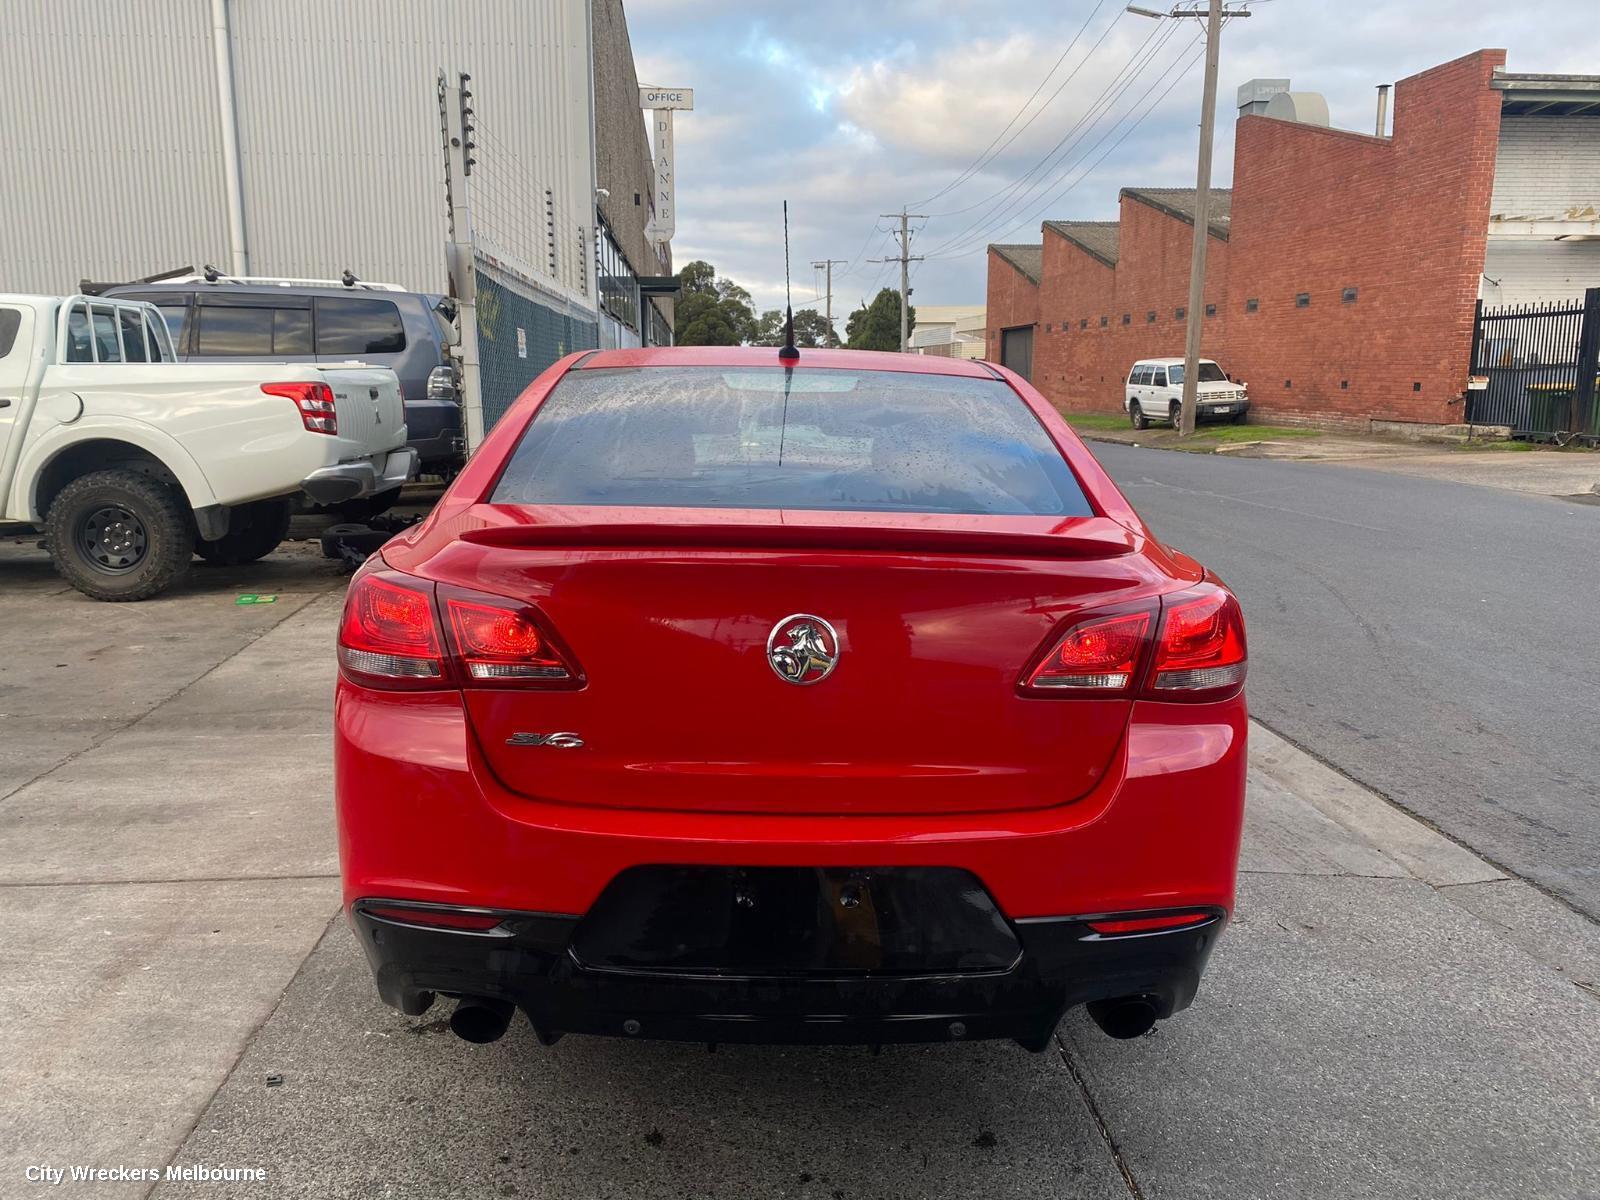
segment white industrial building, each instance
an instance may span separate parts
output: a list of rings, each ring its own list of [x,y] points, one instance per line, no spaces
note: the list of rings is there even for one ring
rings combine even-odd
[[[13,111],[0,159],[0,288],[51,293],[74,291],[80,280],[125,281],[180,267],[212,264],[231,275],[336,279],[343,271],[425,292],[447,292],[445,152],[438,77],[469,74],[478,144],[468,190],[474,241],[538,291],[540,301],[597,344],[634,344],[670,338],[668,301],[640,293],[636,280],[670,276],[670,250],[645,235],[654,204],[652,160],[621,0],[247,0],[128,0],[93,4],[8,0],[0,9]]]
[[[1510,73],[1500,69],[1491,84],[1502,97],[1487,247],[1480,293],[1487,306],[1571,299],[1600,282],[1600,76]]]
[[[916,324],[911,336],[911,347],[914,352],[925,355],[976,359],[984,357],[986,344],[986,311],[984,305],[928,306],[918,305],[916,309]]]

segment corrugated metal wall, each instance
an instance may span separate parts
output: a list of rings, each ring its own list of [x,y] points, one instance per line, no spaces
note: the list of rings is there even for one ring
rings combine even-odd
[[[80,278],[122,278],[201,261],[227,262],[227,226],[209,12],[206,0],[131,0],[94,6],[38,0],[9,0],[0,7],[0,44],[6,48],[7,132],[0,140],[0,290],[58,293],[75,291]]]
[[[250,273],[331,278],[343,270],[421,290],[444,291],[445,202],[435,78],[439,68],[469,72],[482,133],[471,196],[479,231],[497,253],[550,276],[544,189],[550,189],[556,217],[554,284],[592,300],[593,191],[586,0],[230,0]],[[0,289],[65,290],[81,277],[125,278],[184,263],[228,265],[228,249],[208,0],[130,0],[89,6],[49,0],[8,0],[0,9],[0,34],[9,51],[15,131],[0,148]]]

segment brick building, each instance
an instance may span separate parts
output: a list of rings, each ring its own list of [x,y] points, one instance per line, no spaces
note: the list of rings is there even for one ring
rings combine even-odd
[[[1396,84],[1393,134],[1367,135],[1265,113],[1256,85],[1242,87],[1232,189],[1212,192],[1203,353],[1251,385],[1253,416],[1261,420],[1364,426],[1373,421],[1457,423],[1469,369],[1475,304],[1573,298],[1600,281],[1600,77],[1508,75],[1503,51],[1484,49]],[[1038,246],[990,246],[988,279],[989,357],[1026,366],[1037,387],[1066,410],[1120,410],[1123,378],[1136,358],[1182,354],[1194,214],[1193,189],[1124,188],[1117,222],[1045,221]],[[1271,112],[1295,115],[1295,105],[1274,103]],[[1301,115],[1321,102],[1302,97]]]

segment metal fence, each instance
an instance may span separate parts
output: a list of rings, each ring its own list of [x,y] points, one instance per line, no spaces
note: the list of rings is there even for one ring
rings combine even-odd
[[[599,330],[595,314],[546,288],[508,264],[480,251],[474,255],[476,298],[477,346],[485,430],[491,429],[523,390],[546,368],[572,351],[598,348]]]
[[[1487,309],[1479,302],[1475,319],[1472,359],[1473,386],[1468,392],[1466,420],[1470,424],[1509,426],[1517,435],[1561,441],[1600,439],[1600,405],[1597,401],[1597,352],[1600,348],[1600,288],[1590,288],[1582,300]]]

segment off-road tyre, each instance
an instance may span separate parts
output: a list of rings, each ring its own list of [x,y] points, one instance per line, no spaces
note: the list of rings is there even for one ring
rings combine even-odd
[[[216,541],[206,541],[197,537],[193,547],[206,566],[238,566],[253,562],[271,553],[286,538],[291,518],[291,505],[285,500],[270,500],[238,506],[231,511],[229,532]]]
[[[92,471],[69,482],[52,500],[44,522],[46,541],[57,573],[77,590],[96,600],[117,602],[145,600],[166,590],[185,577],[191,562],[195,536],[192,515],[176,488],[137,470],[112,468]]]
[[[1150,423],[1138,401],[1130,402],[1129,414],[1132,427],[1136,430],[1143,430],[1148,428]]]

